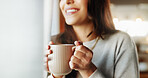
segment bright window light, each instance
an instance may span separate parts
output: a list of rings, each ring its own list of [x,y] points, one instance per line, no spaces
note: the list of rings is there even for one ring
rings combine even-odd
[[[115,24],[115,28],[118,30],[120,30],[126,32],[131,36],[147,36],[148,34],[148,21],[145,21],[139,22],[140,20],[139,18],[137,23],[137,21],[125,20],[120,21],[117,23],[113,23]]]
[[[119,19],[117,18],[113,18],[113,22],[116,23],[120,22],[119,21]]]
[[[137,22],[142,22],[142,19],[141,18],[137,18],[136,21]]]

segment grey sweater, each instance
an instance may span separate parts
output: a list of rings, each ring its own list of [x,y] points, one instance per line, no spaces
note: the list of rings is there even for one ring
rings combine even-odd
[[[133,41],[129,36],[129,35],[123,32],[119,31],[115,32],[117,33],[106,35],[104,35],[104,39],[100,39],[97,43],[94,49],[93,50],[93,56],[92,61],[95,65],[97,68],[97,70],[88,78],[139,78],[138,58],[137,53],[136,47],[134,42]],[[88,42],[85,42],[82,44],[89,48],[91,48],[94,44],[96,41],[96,39],[93,40]],[[80,74],[78,72],[77,78],[82,78]]]

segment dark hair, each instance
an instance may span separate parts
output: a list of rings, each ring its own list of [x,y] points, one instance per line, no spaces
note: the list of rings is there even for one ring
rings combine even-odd
[[[88,14],[91,18],[94,25],[94,31],[96,35],[101,37],[102,39],[102,35],[111,33],[114,29],[115,31],[115,29],[112,18],[110,10],[110,0],[88,0]],[[65,31],[62,33],[58,35],[57,40],[60,43],[72,43],[77,40],[77,39],[72,26],[70,26],[65,23]],[[73,70],[74,71],[65,77],[69,78],[75,78],[74,75],[75,71]]]
[[[88,0],[88,13],[89,15],[92,19],[94,26],[94,30],[96,34],[96,35],[101,36],[104,34],[108,34],[109,33],[113,31],[111,30],[115,30],[115,28],[113,22],[111,13],[110,8],[110,0]]]

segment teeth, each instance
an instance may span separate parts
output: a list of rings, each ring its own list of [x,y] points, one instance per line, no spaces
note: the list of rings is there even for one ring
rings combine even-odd
[[[76,12],[78,10],[74,9],[70,9],[72,10],[67,10],[67,13],[72,12]]]

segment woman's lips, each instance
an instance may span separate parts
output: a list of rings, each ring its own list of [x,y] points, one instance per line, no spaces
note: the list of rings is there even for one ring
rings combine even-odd
[[[65,10],[66,15],[71,15],[78,12],[80,10],[77,8],[69,8]]]

